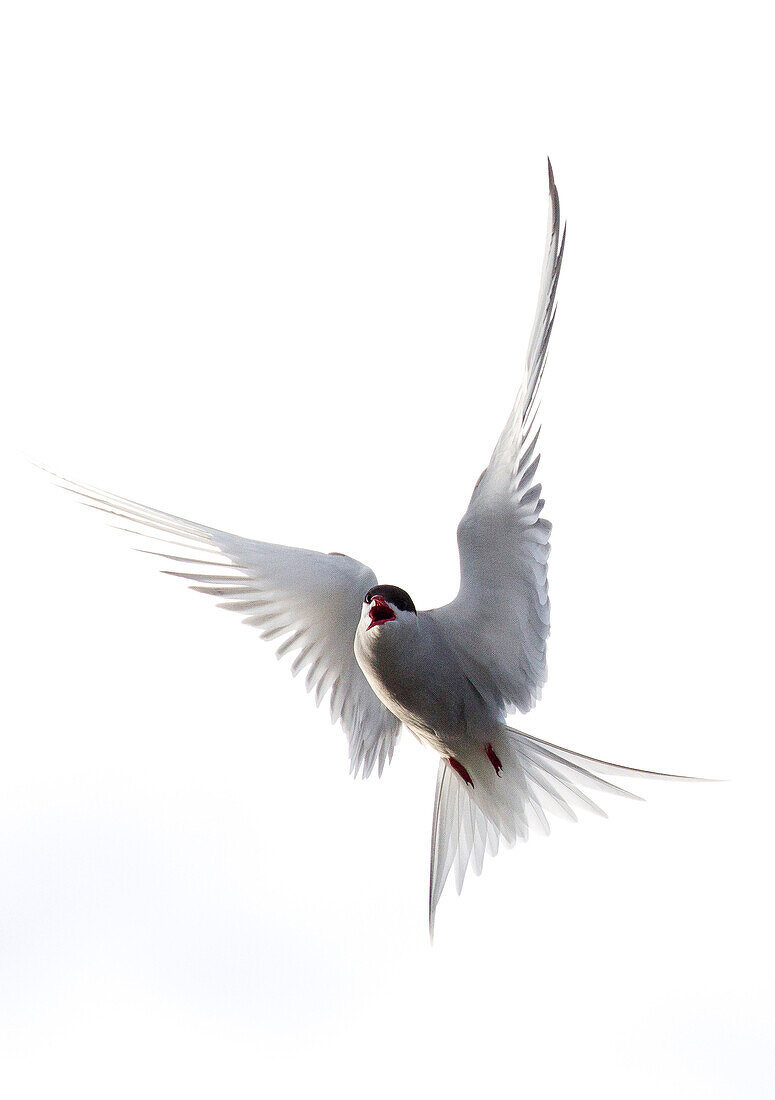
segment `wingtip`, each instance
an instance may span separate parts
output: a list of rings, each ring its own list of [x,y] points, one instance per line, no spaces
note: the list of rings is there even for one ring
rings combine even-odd
[[[21,458],[29,464],[41,471],[52,476],[57,476],[51,469],[34,457],[22,451],[19,452]]]
[[[547,156],[547,162],[549,193],[551,208],[550,216],[552,225],[552,231],[553,235],[559,236],[560,232],[560,204],[559,193],[557,188],[552,164],[550,158]],[[562,243],[564,246],[565,227],[565,223],[563,223],[562,234]]]
[[[33,457],[28,455],[21,456],[31,465],[49,478],[54,487],[67,489],[69,485],[75,484],[54,469],[44,463]]]

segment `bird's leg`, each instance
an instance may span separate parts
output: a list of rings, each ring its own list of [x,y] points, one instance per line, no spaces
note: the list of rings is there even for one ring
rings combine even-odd
[[[465,783],[473,788],[474,784],[465,766],[456,759],[450,756],[447,761],[450,765],[464,781]]]
[[[492,744],[488,743],[486,747],[486,753],[489,760],[499,777],[502,773],[502,763],[494,750]]]

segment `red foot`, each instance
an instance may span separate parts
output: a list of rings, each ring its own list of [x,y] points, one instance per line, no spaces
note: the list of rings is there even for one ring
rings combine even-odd
[[[486,747],[486,752],[489,760],[497,774],[499,777],[501,775],[503,770],[501,762],[490,743]]]
[[[473,788],[474,786],[473,782],[467,770],[462,763],[461,763],[453,757],[449,757],[448,761],[450,765],[465,782]]]

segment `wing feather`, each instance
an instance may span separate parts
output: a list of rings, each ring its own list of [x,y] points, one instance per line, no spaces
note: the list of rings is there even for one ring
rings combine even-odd
[[[471,668],[478,684],[505,705],[526,712],[536,703],[546,676],[546,643],[549,632],[549,608],[547,572],[551,526],[542,516],[544,504],[536,477],[540,458],[537,449],[540,428],[537,423],[538,399],[555,312],[556,296],[566,234],[561,230],[559,198],[549,164],[550,220],[538,304],[529,344],[524,376],[517,398],[488,465],[476,485],[467,510],[457,530],[461,577],[459,593],[450,604],[431,612],[457,644],[466,665]]]
[[[258,628],[263,639],[278,642],[277,657],[294,654],[291,669],[294,676],[306,669],[305,686],[318,704],[330,693],[331,720],[342,724],[349,741],[351,773],[368,776],[376,765],[379,775],[391,759],[401,724],[376,697],[355,660],[353,645],[364,594],[378,581],[372,570],[353,558],[245,539],[143,505],[113,494],[54,475],[59,486],[78,496],[85,505],[132,525],[121,529],[169,547],[185,547],[187,555],[156,549],[141,550],[174,565],[199,566],[200,570],[165,568],[162,573],[188,581],[190,589],[220,599],[218,606],[242,614],[244,623]]]

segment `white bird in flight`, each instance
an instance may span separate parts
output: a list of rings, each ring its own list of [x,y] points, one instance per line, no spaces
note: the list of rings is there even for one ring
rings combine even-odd
[[[173,565],[162,572],[190,581],[192,589],[221,599],[220,606],[237,612],[268,641],[279,641],[278,657],[294,652],[293,675],[306,668],[306,686],[318,705],[328,693],[332,722],[340,722],[348,738],[351,772],[366,777],[390,761],[402,726],[440,755],[432,827],[429,903],[431,936],[438,902],[452,867],[459,893],[469,866],[480,874],[485,853],[527,838],[531,827],[549,833],[547,811],[575,820],[579,806],[606,816],[586,792],[590,789],[638,798],[602,775],[689,779],[612,764],[545,742],[507,724],[508,711],[528,712],[537,702],[546,679],[546,644],[549,633],[547,570],[551,525],[544,517],[538,472],[538,395],[555,314],[555,301],[565,241],[558,194],[549,163],[550,220],[539,297],[521,388],[485,471],[480,475],[457,531],[461,579],[457,597],[441,608],[418,612],[406,590],[380,583],[370,567],[341,553],[326,553],[241,538],[60,477],[58,483],[160,545],[151,552]]]

